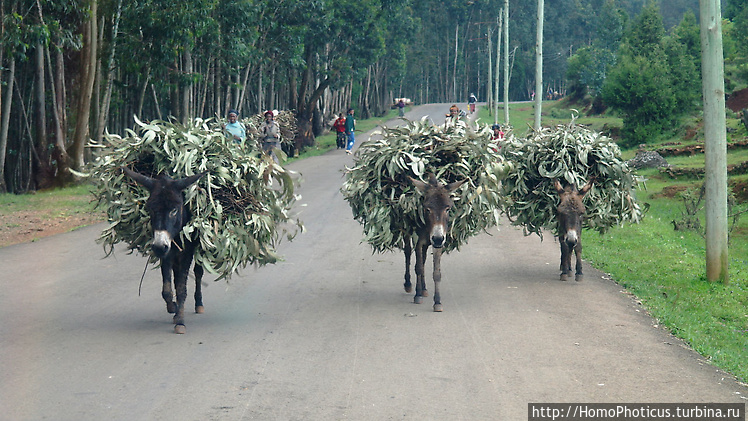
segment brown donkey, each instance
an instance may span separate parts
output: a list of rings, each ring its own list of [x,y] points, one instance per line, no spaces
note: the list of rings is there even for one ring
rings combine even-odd
[[[576,262],[575,281],[583,281],[582,262],[581,257],[582,249],[581,238],[582,228],[582,224],[585,212],[585,208],[582,199],[592,186],[594,180],[590,179],[587,184],[579,190],[573,185],[562,186],[558,179],[554,179],[554,184],[560,200],[557,210],[558,234],[561,249],[560,280],[566,282],[571,271],[571,254],[573,249],[575,254]]]
[[[446,185],[440,184],[434,175],[430,174],[428,183],[408,177],[411,182],[423,196],[422,208],[424,213],[425,224],[418,227],[416,232],[418,239],[415,245],[416,251],[416,262],[415,266],[416,278],[416,291],[413,302],[420,305],[428,294],[425,283],[425,273],[424,269],[426,256],[429,246],[433,246],[434,311],[440,313],[443,309],[440,299],[439,287],[441,279],[440,261],[443,247],[449,230],[448,213],[453,204],[450,194],[468,180],[464,180]],[[406,261],[405,286],[406,292],[412,292],[409,268],[410,264],[411,246],[410,236],[406,236],[404,243],[404,249]]]

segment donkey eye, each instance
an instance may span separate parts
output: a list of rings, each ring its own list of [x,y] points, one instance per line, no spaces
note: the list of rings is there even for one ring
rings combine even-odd
[[[169,216],[172,217],[176,217],[177,215],[178,210],[177,209],[173,209],[169,212]]]

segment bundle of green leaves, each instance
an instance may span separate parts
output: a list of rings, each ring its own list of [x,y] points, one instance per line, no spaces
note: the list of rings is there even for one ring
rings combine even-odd
[[[294,140],[298,132],[297,120],[295,115],[292,111],[286,110],[281,110],[273,119],[278,123],[280,130],[282,144],[293,145]],[[264,114],[256,114],[249,117],[242,119],[242,123],[246,126],[248,137],[248,143],[251,143],[260,145],[262,141],[260,129],[265,120]]]
[[[293,192],[298,182],[293,175],[250,144],[243,146],[227,139],[216,121],[195,119],[186,126],[176,122],[154,121],[147,124],[136,119],[138,131],[128,130],[125,137],[108,134],[102,144],[96,144],[98,157],[91,166],[89,175],[94,184],[93,193],[99,204],[106,208],[109,224],[97,241],[103,243],[108,256],[116,243],[126,242],[131,250],[150,256],[151,263],[158,260],[148,252],[152,237],[149,215],[145,207],[149,192],[124,175],[121,168],[126,167],[151,177],[166,174],[175,179],[206,171],[207,175],[185,190],[185,201],[193,217],[180,233],[183,238],[191,237],[197,240],[195,261],[220,279],[227,277],[249,264],[263,265],[276,262],[279,258],[275,249],[284,234],[290,241],[303,226],[291,216],[290,209],[298,198]]]
[[[503,199],[499,192],[501,179],[508,170],[503,159],[491,147],[491,131],[487,126],[473,132],[462,120],[453,125],[435,126],[424,120],[412,121],[402,127],[382,129],[381,138],[377,136],[361,144],[355,155],[355,166],[348,169],[341,192],[352,209],[354,218],[363,225],[365,239],[377,253],[403,247],[403,240],[414,235],[417,228],[424,223],[420,195],[407,177],[427,180],[427,174],[432,173],[444,184],[467,179],[466,183],[454,193],[454,205],[450,212],[450,228],[444,250],[448,252],[457,248],[478,233],[497,224]]]
[[[635,191],[645,180],[632,172],[622,158],[619,146],[609,138],[576,124],[573,119],[570,124],[534,131],[524,139],[513,137],[508,139],[501,151],[505,158],[514,164],[503,184],[503,191],[508,201],[505,212],[514,225],[522,226],[526,235],[534,233],[542,237],[542,229],[557,230],[556,209],[559,200],[554,184],[554,179],[558,179],[562,184],[572,184],[580,188],[594,177],[593,187],[585,196],[583,201],[586,208],[584,227],[594,229],[602,233],[612,226],[626,222],[638,223],[643,216],[643,212],[636,200]]]

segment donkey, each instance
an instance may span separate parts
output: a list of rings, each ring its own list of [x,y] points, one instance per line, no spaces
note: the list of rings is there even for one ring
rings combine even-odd
[[[424,297],[429,296],[426,288],[424,268],[427,251],[430,245],[433,249],[434,311],[440,313],[443,309],[440,299],[439,287],[441,278],[440,262],[442,251],[449,228],[448,213],[453,204],[450,194],[468,180],[464,180],[444,185],[440,184],[434,175],[430,174],[428,183],[408,177],[411,182],[423,196],[422,206],[425,218],[425,224],[418,226],[415,233],[418,237],[415,245],[416,251],[416,262],[415,266],[416,280],[416,292],[414,298],[414,303],[421,304]],[[406,266],[404,287],[406,292],[412,292],[412,285],[410,281],[410,261],[412,249],[411,242],[412,233],[405,237],[403,248],[405,255]]]
[[[167,307],[167,311],[174,314],[175,333],[183,335],[186,331],[184,323],[184,306],[187,294],[187,277],[193,259],[195,244],[191,239],[181,240],[179,233],[192,217],[185,203],[182,191],[194,183],[203,176],[205,172],[181,179],[175,180],[166,175],[154,178],[123,168],[126,175],[147,189],[151,193],[145,205],[149,213],[153,235],[151,248],[155,256],[160,259],[163,286],[162,295]],[[195,281],[195,313],[204,313],[204,308],[202,301],[201,285],[204,268],[196,263],[194,267]],[[172,271],[174,278],[174,288],[176,292],[176,304],[172,290]]]
[[[572,185],[562,186],[558,179],[554,179],[554,184],[560,200],[557,210],[558,236],[561,250],[560,281],[567,281],[568,277],[571,272],[571,253],[573,249],[575,254],[576,264],[575,281],[583,281],[582,262],[581,258],[582,248],[581,240],[582,222],[584,217],[585,209],[582,199],[592,186],[594,180],[590,179],[585,186],[578,190]]]

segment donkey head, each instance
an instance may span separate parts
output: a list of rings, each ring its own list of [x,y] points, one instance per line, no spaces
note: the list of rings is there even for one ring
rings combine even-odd
[[[578,242],[581,235],[582,223],[585,211],[585,208],[582,199],[592,186],[594,180],[590,179],[585,186],[579,190],[573,185],[562,186],[558,179],[554,179],[554,184],[560,200],[557,209],[558,231],[559,241],[564,241],[572,247]]]
[[[429,236],[431,244],[434,248],[439,248],[443,247],[448,229],[448,212],[454,203],[449,195],[467,181],[467,179],[455,182],[445,185],[440,184],[435,175],[430,174],[428,183],[408,177],[411,182],[423,195],[423,206],[426,225],[425,229]]]
[[[190,219],[189,210],[185,207],[182,191],[194,183],[205,174],[205,172],[181,179],[175,180],[164,174],[155,179],[136,172],[123,168],[126,175],[144,187],[151,193],[146,203],[146,207],[149,213],[153,232],[152,250],[157,257],[162,258],[169,253],[172,241],[177,238],[180,231]]]

